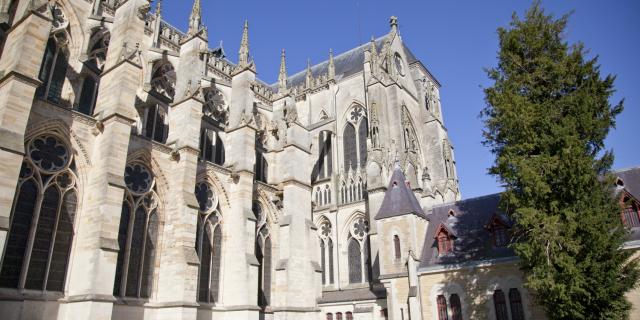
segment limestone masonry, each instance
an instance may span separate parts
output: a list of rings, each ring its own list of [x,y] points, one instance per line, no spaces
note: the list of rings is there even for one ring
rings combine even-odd
[[[545,319],[524,286],[514,253],[508,248],[511,220],[497,209],[498,194],[461,201],[453,147],[446,132],[439,92],[440,83],[403,43],[395,16],[390,18],[390,32],[341,54],[327,49],[327,60],[289,75],[283,49],[277,83],[269,84],[259,80],[250,50],[250,25],[245,21],[238,56],[209,45],[208,31],[202,24],[200,0],[195,0],[186,33],[163,21],[161,2],[151,11],[149,0],[1,0],[0,11],[0,319],[184,320],[223,319],[334,320],[425,319]],[[619,187],[622,196],[637,200],[640,193],[640,168],[620,173]],[[625,222],[640,230],[637,204],[624,211]],[[640,245],[640,231],[624,247],[630,250]],[[640,295],[637,291],[628,296],[638,305]],[[640,319],[637,308],[631,318]]]

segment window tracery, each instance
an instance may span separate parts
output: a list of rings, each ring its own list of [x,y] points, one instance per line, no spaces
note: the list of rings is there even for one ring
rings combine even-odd
[[[322,275],[322,285],[330,284],[334,284],[334,274],[333,251],[332,224],[327,220],[323,219],[318,229],[319,233],[320,248]]]
[[[359,217],[354,220],[352,226],[351,224],[348,240],[348,249],[349,283],[359,283],[368,282],[370,279],[370,270],[369,241],[368,235],[369,229],[369,222],[363,217]]]
[[[152,77],[150,83],[153,90],[157,93],[167,98],[171,101],[173,101],[175,93],[176,75],[174,68],[172,64],[166,61],[159,61],[154,63],[152,71]]]
[[[221,260],[222,238],[222,218],[218,210],[218,198],[209,182],[199,182],[195,188],[195,193],[199,206],[199,212],[197,228],[196,247],[196,251],[200,260],[198,283],[198,302],[213,303],[218,302],[219,295]]]
[[[65,286],[67,267],[75,231],[74,226],[78,196],[75,162],[69,147],[54,135],[46,134],[34,138],[27,142],[27,150],[19,176],[17,190],[11,214],[11,220],[0,272],[0,287],[45,291],[62,292]]]
[[[136,161],[127,165],[125,169],[125,182],[126,188],[122,208],[118,238],[119,248],[114,286],[114,295],[138,298],[149,298],[153,281],[154,266],[156,257],[159,222],[158,212],[159,198],[156,192],[154,175],[146,165]]]

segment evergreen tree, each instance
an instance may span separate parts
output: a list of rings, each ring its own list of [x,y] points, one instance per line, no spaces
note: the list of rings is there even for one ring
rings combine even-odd
[[[597,58],[588,59],[582,42],[570,46],[563,36],[569,15],[557,19],[546,13],[536,1],[521,20],[515,13],[509,27],[498,29],[500,46],[497,67],[487,70],[493,86],[485,89],[486,106],[481,115],[485,123],[484,142],[497,157],[489,171],[507,187],[500,204],[516,221],[513,232],[515,242],[513,246],[526,277],[526,283],[550,319],[627,319],[630,306],[624,295],[636,285],[639,276],[638,261],[631,259],[632,253],[621,248],[628,233],[620,221],[620,204],[614,197],[611,178],[608,174],[613,158],[611,151],[604,150],[604,139],[615,124],[615,118],[623,109],[623,100],[613,106],[609,101],[614,91],[614,76],[601,77]]]

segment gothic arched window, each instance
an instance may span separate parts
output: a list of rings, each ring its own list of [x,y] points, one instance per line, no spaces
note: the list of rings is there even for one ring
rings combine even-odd
[[[255,254],[259,264],[258,279],[258,305],[264,308],[270,305],[271,299],[272,261],[272,242],[269,227],[267,221],[266,214],[259,203],[254,202],[253,208],[254,214],[257,218],[256,231],[256,235]]]
[[[59,42],[58,38],[54,37],[50,37],[47,43],[38,78],[42,83],[37,89],[36,93],[39,98],[47,100],[53,103],[59,103],[61,98],[62,91],[65,80],[68,67],[68,56],[64,44]]]
[[[368,282],[370,279],[370,269],[369,242],[368,236],[369,226],[369,222],[364,217],[356,218],[350,229],[348,244],[348,250],[349,283],[359,283]]]
[[[461,304],[459,296],[456,294],[452,294],[450,297],[450,306],[451,310],[452,320],[462,320],[462,315]]]
[[[207,182],[201,182],[196,185],[195,194],[199,204],[199,212],[196,242],[196,250],[200,259],[198,287],[198,302],[213,303],[218,301],[219,296],[222,238],[221,216],[217,210],[218,204],[218,199],[211,187]]]
[[[506,302],[504,294],[502,290],[495,290],[493,294],[494,306],[495,308],[496,320],[509,320],[509,316],[508,314]]]
[[[444,295],[438,295],[437,298],[437,304],[438,320],[448,320],[448,315],[447,304],[446,299]]]
[[[356,134],[354,125],[348,122],[344,128],[343,139],[344,166],[346,172],[350,169],[355,170],[357,166],[358,162],[357,153],[358,151]]]
[[[349,169],[355,170],[357,168],[366,166],[367,158],[367,133],[368,135],[367,119],[364,107],[357,105],[352,108],[352,110],[349,115],[348,120],[344,128],[343,135],[344,170],[349,172]]]
[[[78,199],[77,182],[73,153],[66,144],[53,135],[42,135],[28,141],[26,148],[27,152],[22,165],[11,215],[10,226],[0,273],[0,287],[62,292],[64,288],[70,252],[74,235],[74,223]]]
[[[149,298],[151,290],[156,256],[159,224],[158,212],[158,197],[156,191],[154,176],[147,166],[139,162],[132,162],[125,167],[125,181],[126,187],[119,227],[118,242],[120,249],[118,254],[114,287],[114,295],[138,298]]]
[[[324,220],[320,225],[319,230],[320,252],[321,256],[322,280],[323,285],[328,284],[334,284],[333,255],[333,251],[332,228],[331,224],[328,220]]]
[[[522,299],[519,291],[516,287],[509,290],[509,300],[512,320],[525,320],[524,311],[522,303]]]

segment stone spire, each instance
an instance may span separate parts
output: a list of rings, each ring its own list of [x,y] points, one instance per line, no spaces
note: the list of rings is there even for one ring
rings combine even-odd
[[[249,49],[248,28],[248,20],[245,20],[244,26],[241,43],[239,51],[239,65],[240,67],[244,67],[249,66]]]
[[[193,6],[189,22],[189,29],[188,33],[190,34],[194,34],[200,30],[202,24],[201,5],[201,1],[199,0],[195,0]]]
[[[155,15],[158,17],[162,15],[162,0],[158,0],[156,6],[156,10]]]
[[[310,59],[308,59],[307,64],[306,74],[305,83],[305,87],[307,88],[311,88],[312,86],[312,74],[310,62]]]
[[[335,67],[333,53],[332,49],[330,49],[329,54],[328,73],[328,78],[331,80],[335,80]]]
[[[285,51],[286,50],[282,49],[281,56],[280,69],[278,79],[279,87],[278,91],[281,93],[287,90],[287,73],[286,68]]]

